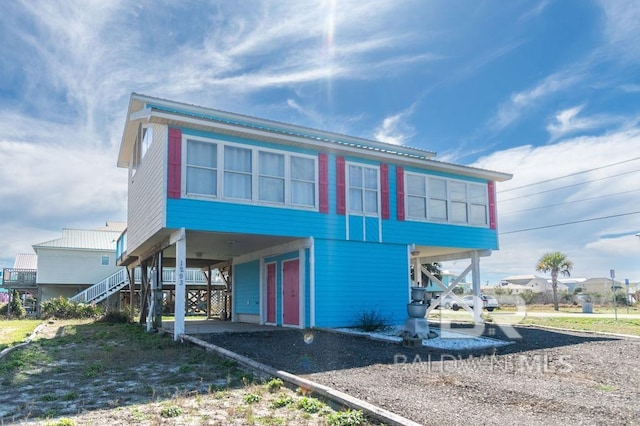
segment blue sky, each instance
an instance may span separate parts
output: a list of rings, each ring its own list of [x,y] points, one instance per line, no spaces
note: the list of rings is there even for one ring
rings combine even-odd
[[[616,269],[616,277],[640,281],[640,177],[640,3],[633,1],[470,1],[224,1],[51,1],[10,1],[3,4],[0,26],[0,267],[12,266],[15,253],[31,253],[31,245],[60,236],[61,228],[94,228],[109,220],[126,220],[126,172],[115,166],[128,101],[131,91],[240,113],[436,151],[440,160],[514,173],[512,181],[498,184],[500,251],[481,261],[482,281],[496,282],[509,275],[533,273],[537,259],[546,251],[561,250],[575,263],[573,277],[601,277]],[[467,265],[446,264],[454,273]]]

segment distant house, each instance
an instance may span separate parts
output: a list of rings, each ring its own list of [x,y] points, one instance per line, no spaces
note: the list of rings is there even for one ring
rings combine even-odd
[[[375,310],[396,324],[406,320],[411,285],[422,284],[422,273],[412,283],[409,266],[458,259],[470,261],[464,275],[472,271],[474,292],[480,293],[480,259],[498,248],[495,184],[511,178],[509,174],[438,161],[433,152],[276,122],[132,93],[118,157],[118,166],[128,169],[128,228],[118,241],[118,261],[129,269],[144,265],[152,268],[152,276],[162,276],[162,267],[176,265],[180,279],[175,283],[175,339],[184,332],[184,309],[187,290],[183,272],[187,267],[224,270],[229,276],[231,320],[299,328],[355,325],[359,313]],[[157,296],[150,296],[146,305],[158,307]],[[481,313],[479,307],[474,314],[479,322]]]
[[[625,284],[619,281],[613,280],[613,283],[611,278],[602,277],[600,278],[591,278],[586,280],[581,283],[582,289],[582,293],[593,294],[601,294],[599,295],[611,294],[612,290],[612,286],[615,286],[617,290],[621,290],[626,291]]]
[[[102,227],[88,230],[76,229],[63,229],[60,238],[32,245],[37,257],[37,276],[36,283],[38,290],[38,298],[40,302],[60,296],[71,297],[92,285],[112,275],[122,269],[117,265],[115,257],[116,251],[116,240],[126,227],[126,223],[109,221]]]
[[[501,288],[505,290],[510,290],[515,294],[521,293],[528,290],[535,293],[552,292],[553,290],[551,281],[544,278],[531,274],[529,275],[515,275],[504,278],[501,282]],[[557,288],[558,292],[568,291],[569,287],[565,284],[558,282]]]
[[[13,268],[5,268],[2,272],[2,288],[10,293],[15,289],[23,301],[28,312],[31,313],[36,311],[37,289],[36,281],[37,257],[35,254],[17,254],[15,259]],[[9,299],[9,295],[5,293],[6,295],[7,302]]]

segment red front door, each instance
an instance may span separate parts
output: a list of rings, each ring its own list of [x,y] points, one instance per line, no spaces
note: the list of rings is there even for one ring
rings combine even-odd
[[[283,325],[300,325],[300,311],[299,304],[300,300],[299,293],[300,286],[299,277],[299,259],[292,260],[283,262]]]
[[[276,322],[276,263],[267,264],[267,322],[274,323]]]

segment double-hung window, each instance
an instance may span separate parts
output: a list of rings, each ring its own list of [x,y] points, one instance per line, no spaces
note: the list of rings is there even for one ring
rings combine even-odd
[[[314,207],[316,203],[316,173],[315,160],[310,158],[295,156],[290,156],[290,170],[291,204],[299,206]]]
[[[195,140],[187,140],[186,177],[186,190],[187,194],[210,196],[217,197],[218,167],[217,144]]]
[[[348,171],[349,187],[348,191],[349,197],[349,212],[352,213],[377,216],[378,212],[379,188],[378,169],[376,168],[357,165],[349,165]]]
[[[224,194],[225,198],[252,200],[252,150],[228,145],[224,147]]]
[[[259,179],[259,187],[258,194],[260,201],[285,204],[285,155],[271,152],[259,151],[259,163],[258,167]]]

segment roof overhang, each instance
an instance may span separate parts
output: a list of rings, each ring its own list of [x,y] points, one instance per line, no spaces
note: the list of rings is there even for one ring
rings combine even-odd
[[[178,127],[185,127],[239,137],[286,145],[332,152],[342,155],[351,155],[379,160],[383,159],[405,166],[412,166],[447,173],[501,182],[512,178],[510,174],[432,160],[436,156],[434,152],[326,132],[237,114],[154,98],[133,93],[131,98],[118,158],[118,167],[128,168],[132,154],[139,125],[143,123],[155,123]]]

